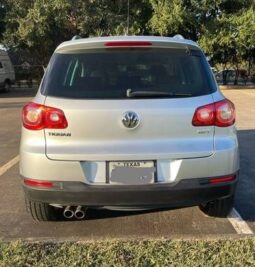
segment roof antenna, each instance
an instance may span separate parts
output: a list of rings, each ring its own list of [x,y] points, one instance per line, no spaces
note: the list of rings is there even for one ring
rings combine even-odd
[[[127,24],[126,35],[129,35],[129,24],[130,10],[130,0],[128,0],[127,5],[128,5],[127,16]]]

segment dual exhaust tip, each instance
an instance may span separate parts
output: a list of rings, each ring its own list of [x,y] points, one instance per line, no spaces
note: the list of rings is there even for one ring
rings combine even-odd
[[[82,206],[78,206],[75,208],[76,207],[67,206],[64,210],[63,212],[63,216],[67,219],[72,219],[73,217],[80,220],[85,218],[86,214],[86,212],[83,208]]]

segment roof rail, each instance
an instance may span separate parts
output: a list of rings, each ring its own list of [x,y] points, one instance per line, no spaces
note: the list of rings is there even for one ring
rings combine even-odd
[[[177,34],[172,37],[175,39],[183,39],[181,40],[185,39],[181,34]]]
[[[73,36],[71,40],[75,40],[82,39],[82,37],[78,35],[74,35],[76,36]]]

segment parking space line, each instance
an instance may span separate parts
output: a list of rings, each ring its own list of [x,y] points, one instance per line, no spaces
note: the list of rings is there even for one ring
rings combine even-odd
[[[0,176],[2,175],[8,170],[12,167],[19,162],[19,155],[18,155],[11,160],[1,167],[0,168]]]
[[[228,217],[229,222],[231,223],[235,230],[236,230],[237,234],[253,234],[253,232],[249,226],[243,219],[239,213],[238,213],[236,209],[233,208],[231,212]]]

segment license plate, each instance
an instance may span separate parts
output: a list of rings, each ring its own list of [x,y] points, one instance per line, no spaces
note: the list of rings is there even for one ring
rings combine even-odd
[[[154,161],[116,161],[112,162],[108,162],[108,173],[109,183],[114,184],[127,184],[131,185],[148,184],[153,183],[155,182],[156,172],[156,168],[154,162]]]

